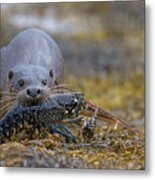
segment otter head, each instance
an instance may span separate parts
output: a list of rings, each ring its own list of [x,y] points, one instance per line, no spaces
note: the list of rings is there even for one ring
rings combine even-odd
[[[10,70],[8,73],[8,84],[10,92],[12,92],[12,94],[16,94],[16,100],[22,104],[29,105],[35,105],[47,100],[51,93],[51,87],[53,87],[55,83],[55,81],[52,70],[51,69],[49,73],[48,70],[40,66],[33,65],[29,65],[27,66],[19,66],[15,68]]]

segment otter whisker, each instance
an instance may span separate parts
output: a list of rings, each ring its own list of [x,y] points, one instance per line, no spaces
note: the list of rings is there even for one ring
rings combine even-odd
[[[5,103],[3,102],[4,103],[0,103],[0,105],[2,108],[9,105],[14,104],[14,101],[9,101]],[[3,104],[4,104],[4,105],[3,106]]]
[[[63,94],[64,92],[61,91],[61,93],[60,90],[56,89],[54,90],[53,91],[52,89],[51,94],[55,94],[59,93]]]
[[[2,110],[0,112],[2,112],[6,110],[9,110],[7,109],[11,106],[9,105],[6,106],[0,109]]]
[[[12,101],[12,99],[2,99],[4,100],[0,100],[0,104],[6,104],[8,102]]]
[[[0,101],[0,103],[7,102],[8,101],[12,101],[16,99],[15,97],[3,97]]]
[[[1,93],[0,91],[0,94],[5,95],[9,95],[10,96],[11,95],[12,96],[17,94],[13,92],[6,92],[2,91]]]
[[[2,94],[5,98],[5,96],[11,97],[14,96],[12,97],[17,96],[17,94],[7,93],[2,93],[1,96]]]
[[[0,111],[4,110],[3,109],[3,108],[12,106],[14,104],[15,100],[10,101],[0,102]]]
[[[62,85],[58,86],[56,86],[52,88],[51,89],[52,93],[54,90],[65,90],[69,92],[76,92],[77,90],[67,87],[66,87]]]
[[[61,83],[62,84],[54,85],[54,87],[67,87],[72,86],[72,87],[76,85],[71,84],[67,84]],[[52,87],[53,89],[53,86]]]
[[[5,114],[3,113],[7,112],[10,106],[5,106],[7,107],[1,108],[0,114]]]
[[[1,101],[0,99],[0,104],[4,104],[8,102],[12,102],[17,98],[15,97],[2,97]]]
[[[77,91],[77,87],[79,89],[77,86],[76,84],[62,84],[64,83],[56,85],[53,87],[51,88],[61,88],[72,92],[76,92]]]
[[[48,107],[49,100],[50,99],[46,97],[45,101],[44,102]]]
[[[0,105],[0,117],[2,117],[9,109],[14,103],[9,103],[5,104],[5,106]]]

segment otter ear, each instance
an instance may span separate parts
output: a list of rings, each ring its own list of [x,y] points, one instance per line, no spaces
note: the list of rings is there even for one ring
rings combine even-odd
[[[55,85],[59,85],[59,84],[55,79],[54,83]]]
[[[52,79],[54,77],[52,69],[49,71],[49,74]]]
[[[58,85],[58,83],[55,78],[53,73],[52,68],[49,72],[50,77],[54,80],[55,81],[53,81],[55,85]]]
[[[14,72],[10,70],[8,73],[8,79],[9,81],[13,78],[14,74]]]

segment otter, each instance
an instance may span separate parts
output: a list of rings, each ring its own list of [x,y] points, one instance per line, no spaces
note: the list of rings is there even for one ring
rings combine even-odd
[[[0,51],[0,81],[1,79],[0,86],[0,91],[7,91],[13,94],[16,94],[17,100],[22,103],[29,104],[37,104],[45,100],[49,97],[51,92],[51,88],[63,82],[64,62],[62,54],[58,46],[54,40],[45,32],[41,30],[32,28],[33,29],[28,29],[21,32],[15,36],[7,46],[3,47]]]

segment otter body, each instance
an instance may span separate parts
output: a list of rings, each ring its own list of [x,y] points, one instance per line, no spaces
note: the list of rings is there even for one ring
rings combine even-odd
[[[52,87],[63,82],[63,64],[64,66],[63,58],[58,46],[54,40],[46,33],[40,30],[36,29],[29,29],[20,33],[5,47],[1,49],[0,54],[1,54],[0,59],[0,77],[1,81],[0,88],[3,92],[7,90],[17,94],[19,101],[26,102],[30,102],[32,99],[34,103],[35,102],[41,101],[46,98],[49,91]]]

